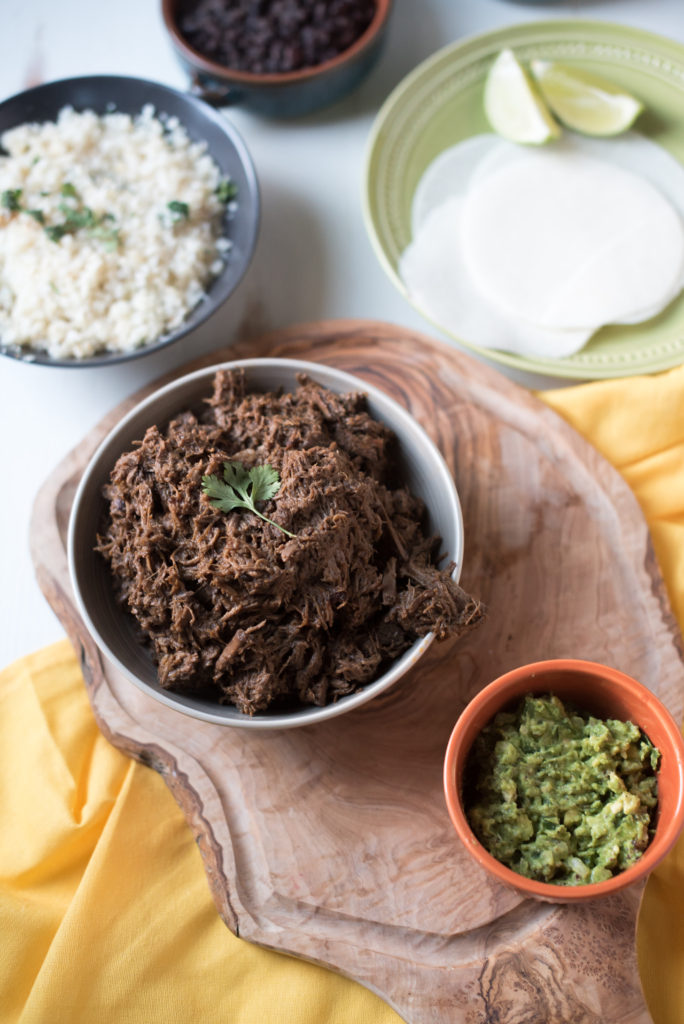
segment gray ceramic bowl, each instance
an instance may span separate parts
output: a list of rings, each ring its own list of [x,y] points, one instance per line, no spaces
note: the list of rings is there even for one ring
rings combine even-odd
[[[56,81],[27,90],[0,103],[0,134],[23,123],[53,121],[64,106],[71,105],[78,111],[88,109],[102,115],[112,109],[129,114],[138,114],[145,104],[153,104],[157,113],[177,117],[193,141],[206,141],[208,151],[225,176],[230,177],[237,187],[237,200],[234,212],[226,211],[225,231],[232,244],[224,269],[209,285],[206,296],[188,315],[179,327],[147,345],[129,352],[105,352],[83,359],[55,359],[37,350],[0,344],[0,354],[42,365],[79,367],[107,365],[146,355],[173,343],[193,330],[210,316],[229,298],[249,266],[257,240],[260,215],[260,202],[258,184],[251,158],[239,134],[229,121],[201,100],[161,84],[141,79],[117,76],[91,76]]]
[[[189,5],[187,0],[162,0],[162,15],[176,56],[190,77],[193,91],[208,101],[221,106],[236,104],[270,117],[292,117],[307,114],[336,102],[360,85],[377,60],[385,40],[388,21],[394,0],[377,0],[375,15],[365,32],[347,49],[334,58],[319,65],[285,73],[256,74],[237,70],[209,59],[191,47],[179,28],[180,17]]]
[[[106,509],[101,491],[117,458],[153,424],[163,424],[184,408],[195,407],[211,394],[213,377],[217,369],[243,367],[251,390],[295,390],[297,373],[304,373],[335,392],[363,391],[367,396],[369,413],[392,428],[399,441],[404,481],[410,490],[424,500],[428,513],[428,529],[442,537],[446,560],[455,562],[454,578],[459,579],[463,555],[463,525],[459,499],[452,477],[438,449],[408,413],[382,391],[347,373],[320,364],[284,359],[252,359],[221,364],[192,373],[156,391],[127,414],[102,442],[84,472],[74,499],[69,526],[68,543],[69,570],[79,612],[103,655],[144,692],[171,708],[203,720],[224,725],[268,729],[301,726],[324,721],[362,705],[393,685],[427,650],[433,638],[431,633],[414,644],[388,671],[356,693],[324,707],[307,707],[286,713],[250,717],[229,706],[164,690],[158,685],[155,666],[149,653],[137,639],[132,618],[117,606],[106,565],[94,549],[97,532]]]

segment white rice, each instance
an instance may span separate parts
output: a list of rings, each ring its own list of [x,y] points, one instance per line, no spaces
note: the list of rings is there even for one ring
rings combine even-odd
[[[221,235],[225,206],[215,194],[222,174],[202,143],[191,142],[176,118],[161,121],[148,105],[135,118],[115,111],[102,116],[65,107],[54,122],[21,125],[4,133],[1,142],[9,156],[0,157],[0,194],[21,189],[19,213],[0,206],[0,342],[48,351],[49,356],[83,358],[100,351],[127,352],[149,343],[175,329],[204,295],[208,282],[222,270],[231,243]],[[106,230],[118,232],[107,244],[84,227],[52,240],[44,228],[65,222],[65,208],[90,209]],[[174,218],[168,203],[187,204],[189,215]],[[41,210],[44,224],[25,210]]]

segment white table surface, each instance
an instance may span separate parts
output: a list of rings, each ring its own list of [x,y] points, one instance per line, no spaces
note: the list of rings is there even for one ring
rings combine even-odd
[[[195,333],[162,352],[111,368],[51,369],[0,358],[0,434],[1,442],[0,561],[3,585],[0,590],[0,666],[65,635],[37,585],[29,553],[28,528],[35,491],[60,460],[110,408],[148,382],[199,354],[218,348],[238,336],[243,325],[268,329],[321,318],[368,317],[399,323],[438,336],[395,290],[375,258],[362,222],[360,192],[365,147],[375,114],[387,95],[409,70],[442,46],[463,37],[528,20],[575,17],[608,20],[646,29],[684,42],[684,0],[606,0],[599,2],[518,3],[507,0],[397,0],[384,53],[370,76],[354,94],[326,111],[293,121],[273,122],[234,108],[229,114],[245,140],[256,165],[262,196],[262,223],[255,259],[231,301]],[[41,81],[94,73],[131,74],[186,89],[187,81],[173,54],[162,23],[159,0],[122,0],[109,4],[81,0],[0,0],[0,100]],[[525,386],[554,385],[551,381],[502,370]]]

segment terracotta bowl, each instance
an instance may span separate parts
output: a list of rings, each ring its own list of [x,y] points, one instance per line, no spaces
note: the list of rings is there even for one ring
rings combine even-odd
[[[449,814],[457,834],[470,854],[495,879],[529,897],[547,901],[572,903],[611,894],[644,879],[672,848],[684,826],[684,741],[677,725],[663,704],[644,686],[616,669],[592,662],[568,659],[539,662],[520,667],[503,675],[484,688],[467,706],[455,725],[448,744],[444,766],[444,788]],[[627,870],[604,882],[573,886],[558,885],[530,880],[509,869],[487,852],[470,828],[462,803],[462,786],[467,757],[476,736],[496,714],[528,693],[552,694],[600,717],[633,721],[660,751],[661,760],[658,772],[658,801],[655,836],[639,860]]]
[[[365,31],[352,45],[336,57],[318,65],[291,72],[258,74],[237,70],[213,61],[191,47],[179,29],[179,19],[188,6],[187,0],[162,0],[162,16],[177,58],[191,78],[193,92],[217,106],[235,105],[244,106],[266,116],[277,117],[301,116],[332,104],[356,88],[371,70],[382,50],[393,0],[377,0],[375,15]]]
[[[219,369],[243,368],[250,391],[295,390],[297,375],[303,373],[336,393],[365,392],[369,414],[390,427],[399,441],[399,470],[403,483],[426,504],[426,531],[442,536],[443,566],[454,562],[453,578],[458,581],[463,559],[463,522],[457,490],[441,453],[409,413],[378,388],[333,367],[291,359],[259,358],[224,363],[188,374],[159,389],[135,406],[110,432],[93,455],[81,479],[72,506],[68,536],[68,556],[71,581],[80,615],[104,657],[133,683],[158,702],[190,716],[217,724],[253,729],[279,729],[316,724],[352,710],[393,686],[425,653],[433,640],[432,632],[419,639],[379,675],[360,690],[323,707],[305,706],[288,711],[248,715],[212,699],[165,690],[158,684],[156,667],[146,646],[142,643],[132,617],[118,606],[106,563],[94,550],[106,507],[101,491],[119,455],[130,448],[152,424],[163,425],[184,408],[200,408],[211,393],[214,374]]]

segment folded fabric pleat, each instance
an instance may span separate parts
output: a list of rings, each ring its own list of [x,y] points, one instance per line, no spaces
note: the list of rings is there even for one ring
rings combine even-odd
[[[72,647],[66,640],[20,660],[0,674],[0,936],[0,1021],[4,1024],[177,1024],[235,1022],[241,1024],[298,1024],[304,1022],[395,1024],[399,1017],[377,997],[360,986],[319,967],[253,946],[233,936],[218,916],[191,831],[160,775],[117,752],[98,731]]]

